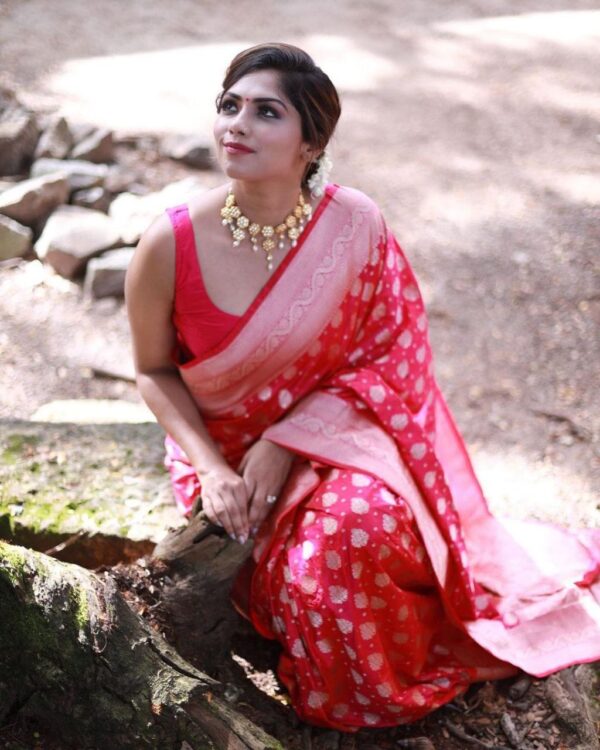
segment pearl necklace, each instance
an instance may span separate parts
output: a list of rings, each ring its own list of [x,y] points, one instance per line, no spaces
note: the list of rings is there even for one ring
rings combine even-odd
[[[270,272],[273,268],[273,251],[276,246],[275,236],[278,240],[277,245],[280,250],[284,250],[286,233],[292,247],[295,247],[300,236],[306,225],[312,216],[312,206],[305,201],[301,190],[297,204],[291,213],[278,226],[266,225],[262,226],[246,217],[241,211],[236,202],[232,187],[230,185],[224,206],[221,210],[222,224],[229,227],[233,240],[233,246],[237,247],[246,237],[248,232],[254,253],[258,251],[259,243],[266,255],[267,268]]]

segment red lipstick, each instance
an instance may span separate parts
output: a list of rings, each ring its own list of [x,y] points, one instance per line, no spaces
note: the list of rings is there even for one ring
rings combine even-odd
[[[228,153],[253,153],[253,151],[247,147],[239,143],[231,141],[227,141],[222,144]]]

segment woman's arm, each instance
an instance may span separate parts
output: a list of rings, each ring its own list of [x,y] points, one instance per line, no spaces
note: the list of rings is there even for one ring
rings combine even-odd
[[[244,481],[226,462],[204,425],[197,407],[171,359],[171,352],[177,338],[171,319],[174,293],[175,265],[175,244],[172,229],[168,217],[164,215],[156,220],[142,237],[127,272],[125,294],[132,336],[137,385],[142,396],[162,426],[184,450],[200,479],[202,487],[203,508],[211,520],[222,525],[229,533],[238,538],[248,536],[247,493]]]

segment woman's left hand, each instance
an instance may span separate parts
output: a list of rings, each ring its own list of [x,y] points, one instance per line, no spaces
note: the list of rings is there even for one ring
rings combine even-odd
[[[271,510],[272,504],[267,501],[267,497],[278,497],[288,475],[294,460],[294,453],[266,439],[260,439],[247,450],[239,465],[238,472],[245,481],[249,499],[249,526],[253,535]]]

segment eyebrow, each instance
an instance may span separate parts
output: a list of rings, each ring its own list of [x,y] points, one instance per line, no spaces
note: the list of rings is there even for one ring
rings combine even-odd
[[[276,102],[283,106],[287,112],[287,107],[283,101],[277,98],[273,97],[258,97],[253,99],[254,102]],[[241,96],[230,91],[225,93],[225,96],[230,96],[237,100],[241,100],[242,98]]]

